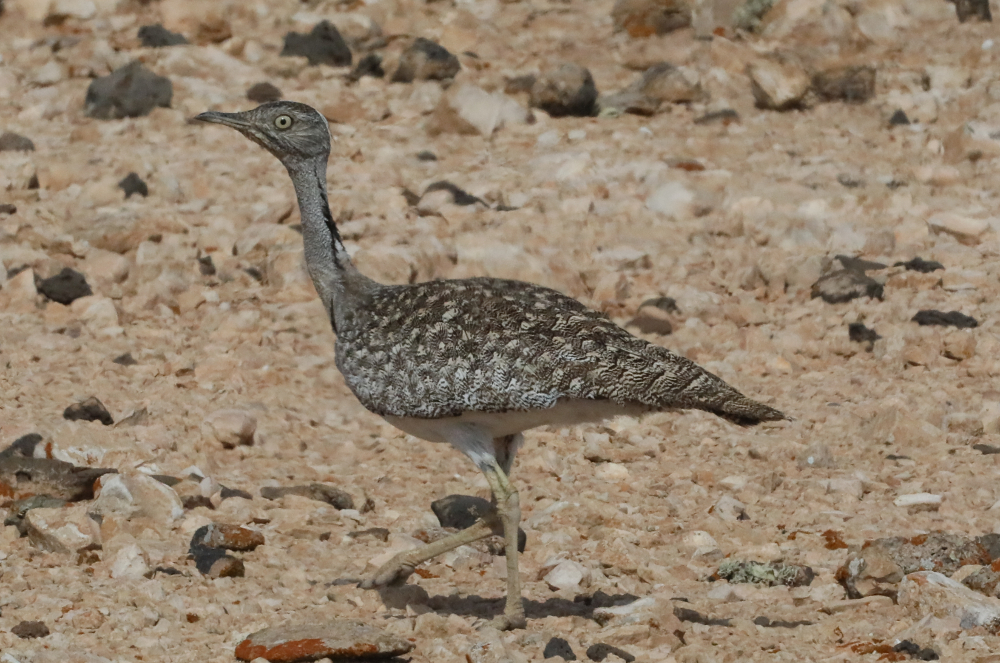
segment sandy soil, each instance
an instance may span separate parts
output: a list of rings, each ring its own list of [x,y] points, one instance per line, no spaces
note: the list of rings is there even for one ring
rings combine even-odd
[[[588,645],[608,641],[647,661],[878,660],[847,645],[894,638],[925,616],[911,606],[876,602],[823,611],[846,595],[833,576],[849,550],[828,545],[830,530],[854,547],[871,538],[944,530],[976,536],[997,530],[997,455],[983,455],[972,444],[1000,444],[997,168],[1000,144],[1000,68],[992,23],[958,23],[952,5],[934,0],[838,6],[853,24],[838,40],[800,27],[822,13],[815,2],[766,36],[696,39],[690,28],[641,40],[612,30],[610,2],[377,2],[349,7],[284,0],[233,5],[214,18],[196,2],[164,1],[104,8],[88,19],[36,20],[11,1],[0,19],[0,128],[30,137],[34,152],[0,152],[1,199],[18,210],[0,217],[0,272],[28,265],[42,279],[70,266],[86,274],[95,297],[65,307],[35,294],[31,279],[12,273],[0,291],[0,445],[38,431],[55,457],[81,465],[183,477],[197,467],[218,507],[105,517],[91,555],[47,553],[7,526],[0,537],[0,649],[4,661],[228,661],[246,634],[273,625],[358,617],[414,640],[413,662],[458,662],[484,637],[476,628],[500,608],[503,591],[503,560],[468,548],[422,568],[407,606],[332,580],[361,577],[372,560],[414,544],[413,532],[438,525],[429,503],[448,494],[488,495],[486,482],[468,461],[449,448],[409,439],[356,403],[333,364],[334,336],[305,274],[292,187],[275,159],[231,131],[186,122],[202,109],[247,109],[246,88],[263,80],[335,117],[330,200],[359,266],[374,278],[393,282],[477,275],[522,278],[560,289],[626,323],[650,297],[674,297],[673,334],[645,336],[694,359],[749,394],[786,411],[795,421],[744,430],[697,412],[531,432],[514,471],[529,541],[522,562],[529,629],[504,636],[511,660],[539,660],[550,636],[565,637],[581,660]],[[304,59],[278,57],[284,33],[345,10],[373,18],[386,35],[426,36],[463,55],[458,81],[502,92],[505,79],[571,60],[589,68],[601,93],[623,89],[649,64],[666,59],[700,79],[707,101],[665,107],[657,115],[553,119],[536,110],[534,123],[505,125],[490,136],[429,132],[425,125],[442,94],[442,82],[345,81],[346,68],[307,67]],[[876,98],[864,104],[825,103],[787,113],[755,109],[745,65],[779,48],[827,65],[869,63],[878,67]],[[173,103],[142,118],[104,121],[85,117],[82,102],[91,79],[136,58],[174,83]],[[211,521],[245,524],[263,533],[267,544],[243,554],[245,577],[205,579],[185,556],[192,532]],[[868,273],[884,283],[884,298],[828,304],[809,291],[839,253],[890,264],[920,256],[946,266],[928,275],[893,267]],[[675,621],[669,612],[633,625],[598,624],[587,600],[596,594],[686,600],[703,615],[733,619],[727,627]],[[818,574],[809,587],[760,588],[705,581],[724,557],[806,564]],[[1000,638],[983,628],[915,634],[945,660],[990,660]],[[219,43],[152,49],[138,46],[137,27],[160,21],[194,39],[222,19],[234,35]],[[419,212],[401,195],[443,178],[510,212],[447,203]],[[359,508],[345,513],[304,497],[263,500],[259,488],[326,482],[350,492]],[[253,445],[224,449],[206,418],[221,409],[243,409],[258,421]],[[134,426],[63,420],[63,408],[93,394],[118,421],[145,407],[149,417]],[[919,326],[910,319],[922,309],[960,311],[979,320],[974,330]],[[587,570],[581,585],[555,591],[542,578],[558,559],[576,560]],[[149,196],[124,199],[117,183],[133,170],[149,184]],[[895,499],[915,492],[942,496],[936,511],[895,505]],[[881,336],[871,351],[847,338],[851,322],[862,322]],[[22,641],[10,629],[26,619],[46,622],[50,636]],[[693,120],[723,107],[737,111],[739,122],[700,124]],[[812,622],[792,629],[755,626],[758,617]],[[347,534],[376,526],[390,530],[389,542]],[[889,128],[889,117],[900,108],[919,124]],[[218,483],[253,495],[218,501]],[[142,575],[160,566],[181,569],[181,575]],[[197,258],[211,256],[216,274],[203,274]],[[126,352],[138,362],[128,367],[111,361]],[[385,48],[390,65],[405,38]]]

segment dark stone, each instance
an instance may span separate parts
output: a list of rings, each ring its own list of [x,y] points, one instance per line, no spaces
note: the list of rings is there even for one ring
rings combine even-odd
[[[251,551],[265,543],[264,536],[259,532],[237,525],[218,523],[213,523],[197,529],[192,538],[189,551],[194,556],[199,548],[208,548],[241,551]]]
[[[438,157],[432,152],[427,150],[423,150],[418,152],[416,156],[418,160],[423,161],[437,161]]]
[[[312,31],[307,34],[292,32],[287,33],[284,39],[284,45],[281,56],[301,56],[307,58],[309,65],[314,66],[322,64],[333,66],[350,66],[352,62],[352,56],[351,51],[335,26],[328,21],[324,20],[313,27]]]
[[[113,363],[124,366],[128,366],[137,365],[138,363],[130,353],[126,353],[113,359]]]
[[[740,583],[749,583],[770,587],[783,585],[790,587],[809,586],[815,577],[813,569],[808,566],[770,562],[766,563],[751,561],[728,561],[721,564],[717,572],[713,574],[712,579],[727,579],[731,584]]]
[[[158,566],[147,576],[151,578],[157,574],[168,575],[183,575],[181,571],[173,567]]]
[[[0,134],[0,151],[34,151],[35,147],[33,141],[26,137],[10,131]]]
[[[721,109],[723,110],[714,111],[707,113],[695,119],[694,123],[700,125],[719,123],[727,125],[740,120],[738,113],[732,109]]]
[[[262,270],[255,266],[245,267],[243,271],[259,282],[263,282],[264,278],[264,274]]]
[[[81,273],[65,266],[57,275],[41,280],[38,284],[38,291],[49,299],[61,304],[68,305],[79,298],[92,295],[93,291],[87,282],[85,276]]]
[[[30,639],[46,637],[51,633],[48,628],[42,621],[22,621],[16,625],[11,629],[11,633],[22,639]]]
[[[340,510],[354,508],[353,500],[349,494],[337,488],[319,483],[313,483],[308,485],[285,487],[262,487],[260,493],[264,499],[275,500],[287,495],[294,495],[306,497],[329,504]]]
[[[246,93],[248,100],[258,103],[263,103],[280,100],[282,97],[282,92],[273,84],[265,81],[257,83],[250,87]]]
[[[191,550],[191,556],[198,571],[211,578],[230,577],[243,577],[245,573],[245,566],[241,560],[226,553],[224,549],[205,547],[200,547]]]
[[[530,105],[541,109],[553,117],[576,116],[585,117],[595,115],[598,93],[591,74],[588,69],[575,64],[567,63],[538,77],[532,88],[529,101]]]
[[[431,508],[443,528],[465,529],[472,526],[481,518],[493,512],[496,508],[488,500],[479,497],[462,495],[450,495],[432,503]],[[523,529],[518,528],[518,552],[523,552],[526,546],[526,534]],[[502,543],[498,548],[490,548],[491,553],[501,555],[505,554]]]
[[[825,101],[843,101],[849,103],[864,103],[875,96],[876,72],[874,66],[857,66],[841,67],[817,73],[812,78],[812,86],[819,98]]]
[[[974,328],[978,326],[978,322],[973,318],[956,311],[947,312],[947,313],[935,310],[922,310],[915,315],[912,320],[922,326],[936,325],[939,326],[952,326],[960,328]]]
[[[182,505],[185,510],[191,510],[200,507],[204,507],[214,511],[215,508],[211,501],[211,499],[203,495],[190,495],[182,498]]]
[[[759,616],[753,619],[753,623],[756,625],[768,628],[795,628],[801,626],[813,625],[813,622],[803,620],[799,621],[771,620],[765,616]]]
[[[150,476],[163,484],[172,487],[181,483],[182,479],[168,475],[157,474]]]
[[[564,638],[553,637],[547,643],[543,651],[543,658],[547,659],[559,656],[568,661],[573,660],[577,660],[576,656],[568,642]]]
[[[911,123],[908,117],[902,109],[897,109],[890,118],[889,123],[890,126],[899,126],[910,125]]]
[[[990,533],[976,538],[976,542],[984,548],[990,559],[994,561],[1000,558],[1000,534],[994,533]]]
[[[348,80],[356,82],[365,76],[380,78],[384,78],[385,72],[382,67],[382,59],[381,55],[374,53],[370,53],[361,58],[348,76]]]
[[[505,79],[505,94],[511,95],[523,93],[530,93],[536,81],[537,77],[532,74],[528,74]]]
[[[981,444],[975,444],[971,447],[975,450],[979,451],[985,455],[991,455],[1000,454],[1000,447],[992,445],[980,443]]]
[[[673,609],[674,616],[680,620],[710,626],[731,626],[731,620],[727,618],[712,618],[705,616],[693,609],[675,605]]]
[[[157,48],[188,44],[188,40],[182,35],[168,30],[159,24],[146,25],[139,28],[137,36],[143,47],[148,47]]]
[[[8,514],[3,523],[6,526],[13,526],[17,528],[21,536],[25,536],[26,534],[24,519],[28,511],[37,508],[60,508],[66,505],[66,500],[52,497],[48,495],[33,495],[33,496],[12,502],[7,508]]]
[[[956,13],[960,22],[965,22],[972,19],[988,22],[992,22],[992,18],[989,0],[952,0],[956,7]]]
[[[34,451],[37,446],[44,438],[38,433],[29,433],[17,439],[9,446],[0,452],[0,458],[15,456],[30,458],[34,456]]]
[[[204,276],[214,276],[217,272],[211,255],[198,257],[199,269],[200,274]]]
[[[85,101],[85,114],[96,119],[118,119],[126,117],[138,117],[148,115],[155,107],[169,107],[172,99],[172,85],[169,79],[157,75],[145,68],[141,62],[133,61],[108,75],[93,80],[87,90]]]
[[[869,271],[877,271],[887,268],[887,265],[880,263],[866,260],[861,258],[839,254],[835,258],[842,265],[843,269],[853,270],[862,273]]]
[[[636,660],[635,656],[615,646],[604,643],[597,643],[589,647],[586,652],[587,657],[592,661],[600,662],[605,660],[610,655],[615,655],[622,659],[627,663],[631,663]]]
[[[428,39],[420,37],[415,40],[403,53],[400,57],[399,63],[391,79],[395,83],[407,83],[417,80],[445,80],[453,78],[461,68],[458,58],[443,47]]]
[[[940,660],[938,655],[932,648],[922,648],[917,644],[909,640],[903,640],[893,646],[892,651],[907,654],[917,660],[929,661],[934,660]]]
[[[837,176],[837,181],[846,188],[857,188],[864,185],[864,181],[861,179],[853,177],[846,173],[843,173]]]
[[[0,205],[0,214],[13,214],[17,212],[17,208],[14,204],[4,203]]]
[[[111,415],[101,401],[92,395],[84,401],[71,405],[64,410],[63,415],[64,419],[72,421],[78,420],[89,421],[98,421],[107,426],[115,423]]]
[[[867,327],[862,323],[849,323],[849,338],[852,342],[861,343],[868,343],[867,351],[871,352],[874,343],[878,340],[882,338],[875,330]]]
[[[946,269],[942,263],[935,261],[929,261],[925,260],[920,257],[916,257],[908,262],[897,262],[893,266],[902,266],[909,271],[916,271],[922,273],[930,273],[934,271]]]
[[[843,269],[831,273],[819,279],[812,287],[812,297],[821,297],[826,303],[843,303],[859,297],[865,296],[879,299],[883,299],[883,286],[879,283],[862,272],[850,269]]]
[[[36,495],[47,495],[68,501],[90,500],[94,498],[94,483],[99,477],[109,473],[116,473],[114,469],[79,467],[67,462],[49,458],[28,458],[16,456],[0,458],[0,495],[16,500]]]
[[[126,200],[134,194],[138,194],[144,197],[148,197],[148,186],[136,172],[131,172],[118,183],[118,187],[124,191]]]
[[[488,206],[486,202],[479,198],[470,194],[456,185],[448,181],[442,180],[430,184],[425,190],[423,195],[440,190],[444,190],[450,192],[456,205],[465,206],[473,205],[479,203]]]
[[[237,497],[249,500],[252,500],[252,496],[249,492],[239,489],[230,488],[223,486],[220,491],[220,495],[223,500],[231,498]]]
[[[349,532],[348,536],[355,539],[369,537],[370,537],[386,543],[390,534],[389,529],[378,527],[362,530]]]
[[[627,323],[627,327],[634,327],[642,333],[650,334],[667,335],[672,333],[672,324],[667,315],[680,313],[675,300],[669,297],[658,297],[646,300],[640,306],[635,317]]]
[[[640,308],[650,306],[657,308],[665,312],[679,314],[680,310],[674,298],[663,296],[651,298],[644,301],[640,304]]]
[[[420,201],[420,196],[407,188],[404,187],[401,192],[408,205],[412,207],[418,205]]]

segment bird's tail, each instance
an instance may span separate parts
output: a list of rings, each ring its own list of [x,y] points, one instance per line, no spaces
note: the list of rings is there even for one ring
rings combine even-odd
[[[701,385],[693,390],[695,394],[693,407],[710,412],[740,426],[753,426],[766,421],[791,420],[784,413],[772,407],[748,398],[714,374],[705,371],[698,382],[713,381],[712,389],[706,389]]]

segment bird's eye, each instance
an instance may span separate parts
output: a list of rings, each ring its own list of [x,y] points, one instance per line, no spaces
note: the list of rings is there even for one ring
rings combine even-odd
[[[290,128],[293,123],[292,118],[288,115],[279,115],[274,121],[275,126],[279,129],[284,130]]]

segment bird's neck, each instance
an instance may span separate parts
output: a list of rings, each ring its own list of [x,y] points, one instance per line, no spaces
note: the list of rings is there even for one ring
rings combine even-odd
[[[351,300],[374,283],[359,273],[352,263],[343,243],[329,207],[326,185],[326,158],[287,167],[295,188],[301,217],[307,270],[335,328]]]

